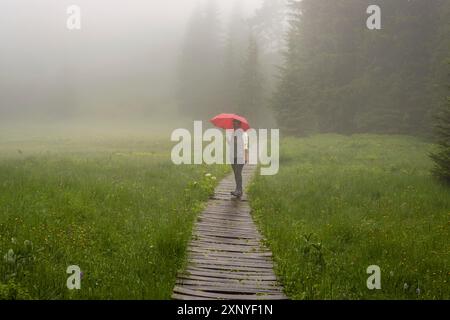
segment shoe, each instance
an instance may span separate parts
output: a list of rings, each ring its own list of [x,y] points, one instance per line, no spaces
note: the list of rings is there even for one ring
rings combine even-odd
[[[233,192],[233,196],[234,196],[238,198],[242,197],[242,192]]]

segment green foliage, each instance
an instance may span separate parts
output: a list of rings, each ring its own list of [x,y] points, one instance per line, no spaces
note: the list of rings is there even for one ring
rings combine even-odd
[[[247,117],[252,120],[252,125],[257,126],[261,121],[263,106],[264,93],[263,76],[261,72],[260,59],[258,43],[255,37],[252,34],[249,39],[249,42],[247,54],[243,67],[243,73],[240,81],[239,100],[238,98],[239,113]]]
[[[8,251],[4,254],[2,264],[2,269],[4,270],[4,274],[0,276],[2,276],[2,281],[7,282],[13,279],[19,279],[25,277],[33,271],[34,264],[37,259],[38,251],[34,247],[33,243],[29,240],[24,240],[23,245],[17,244],[17,239],[13,237],[11,240],[11,246]]]
[[[0,283],[0,300],[31,300],[31,297],[27,291],[23,288],[18,285],[12,280],[11,280],[7,282],[9,283],[4,284]]]
[[[430,130],[430,117],[441,96],[442,84],[439,70],[442,65],[442,48],[448,48],[448,19],[450,12],[448,2],[439,0],[434,1],[384,0],[376,1],[382,11],[382,30],[368,30],[365,25],[366,9],[374,1],[364,0],[333,1],[323,0],[290,1],[291,13],[290,28],[284,66],[281,70],[281,79],[272,103],[281,128],[290,134],[302,135],[317,132],[358,133],[362,132],[423,134]]]
[[[288,296],[295,299],[450,299],[448,267],[450,195],[447,188],[435,181],[430,173],[432,162],[426,154],[432,149],[432,145],[411,137],[401,136],[367,135],[342,136],[338,135],[316,135],[309,138],[287,138],[281,141],[280,173],[275,176],[258,176],[250,188],[250,200],[253,210],[253,214],[271,249],[277,266],[276,271],[284,285]],[[369,265],[378,265],[381,269],[381,290],[369,290],[366,285],[367,276],[366,270]]]
[[[0,142],[0,297],[6,299],[159,299],[169,299],[175,282],[177,271],[185,264],[186,247],[191,235],[193,222],[211,193],[216,183],[225,173],[223,166],[175,166],[170,161],[171,143],[132,139],[99,141],[47,140]],[[67,275],[66,270],[69,265],[78,265],[83,273],[80,290],[69,291],[66,286]]]
[[[431,154],[431,158],[434,160],[435,164],[433,171],[436,176],[443,181],[450,184],[450,97],[448,97],[446,106],[442,108],[441,112],[436,116],[436,123],[435,127],[437,147],[438,150]]]

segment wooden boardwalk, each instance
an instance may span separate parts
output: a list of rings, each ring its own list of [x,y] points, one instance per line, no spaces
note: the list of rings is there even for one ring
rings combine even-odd
[[[205,209],[200,215],[194,229],[193,237],[188,248],[189,253],[187,269],[179,273],[176,285],[173,291],[172,298],[180,300],[193,300],[226,299],[237,300],[246,299],[250,300],[287,299],[273,271],[272,253],[261,243],[262,238],[255,225],[250,214],[250,208],[245,193],[240,200],[233,198],[230,193],[235,187],[233,173],[222,180],[217,187],[214,195],[209,201]],[[244,189],[256,170],[256,166],[245,166],[243,172],[243,179]]]

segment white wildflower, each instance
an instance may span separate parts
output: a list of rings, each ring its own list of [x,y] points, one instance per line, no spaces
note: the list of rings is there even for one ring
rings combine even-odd
[[[16,259],[13,249],[9,249],[7,253],[4,256],[4,258],[5,262],[13,264],[14,262],[15,264]]]
[[[33,243],[29,240],[25,240],[24,243],[24,245],[27,249],[32,250],[33,248]]]

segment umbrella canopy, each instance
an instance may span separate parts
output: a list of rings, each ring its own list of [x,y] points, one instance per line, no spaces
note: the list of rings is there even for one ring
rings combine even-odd
[[[227,129],[233,129],[233,120],[237,120],[241,122],[241,128],[245,131],[249,130],[250,126],[246,118],[243,117],[235,114],[220,114],[210,120],[215,126],[220,128]]]

